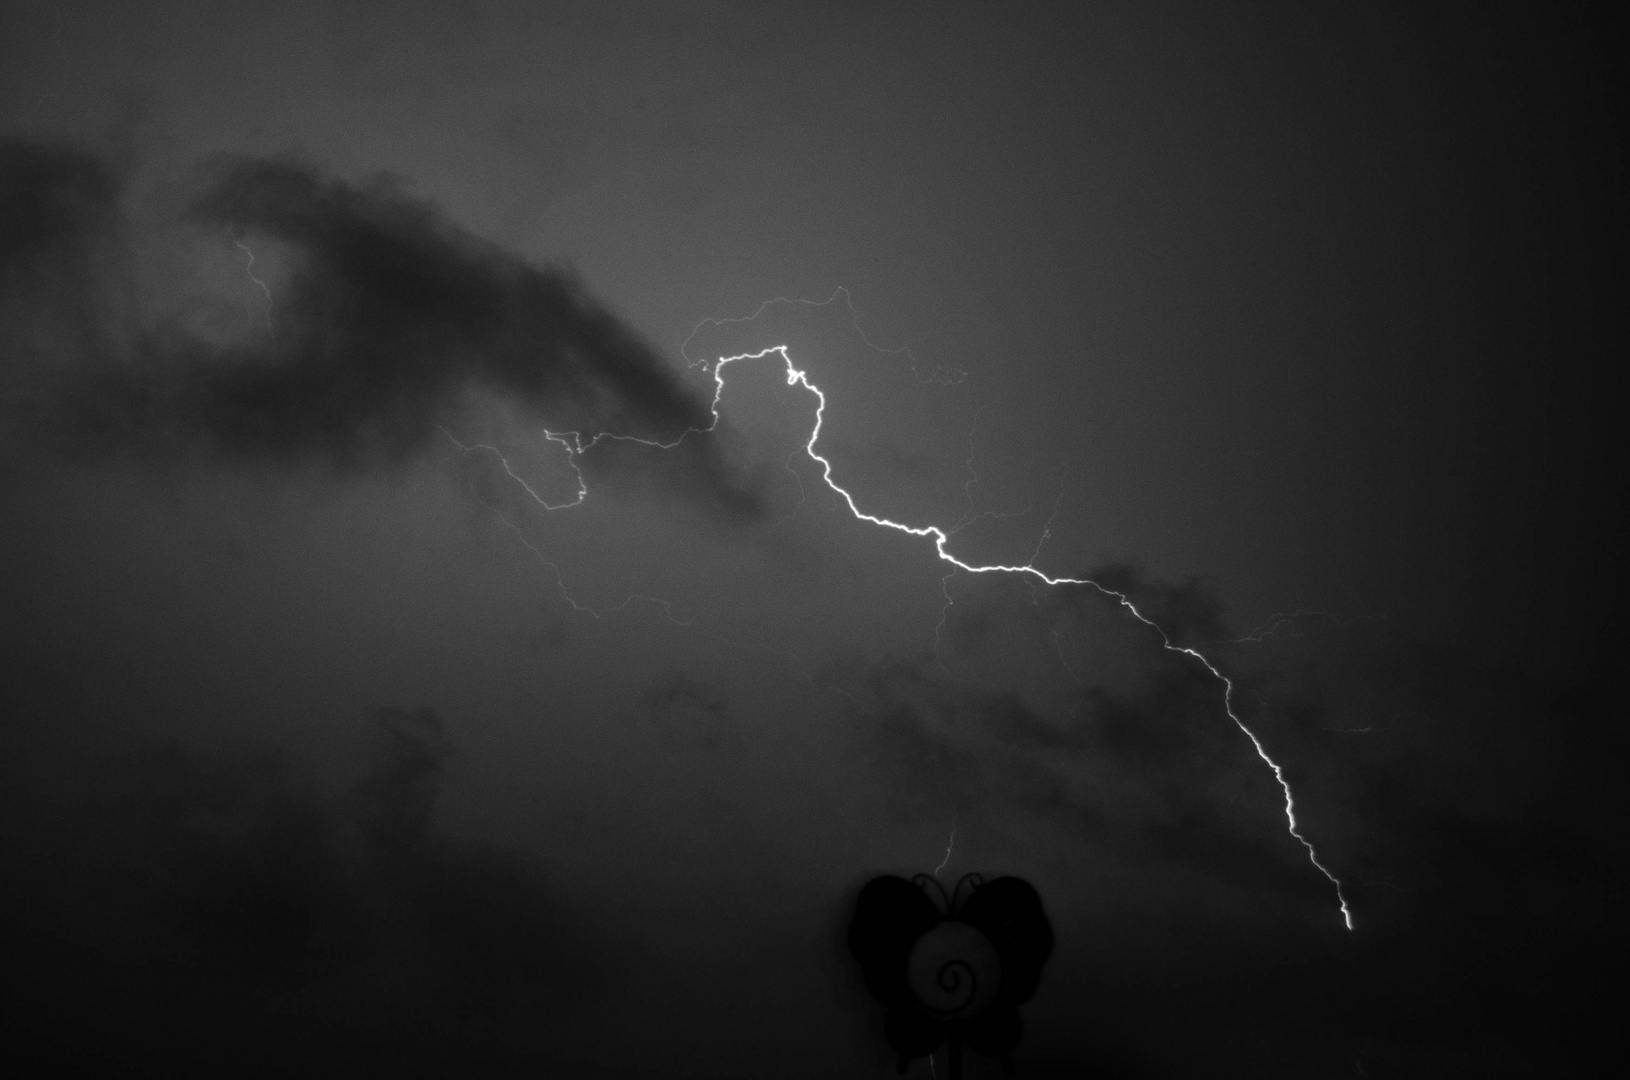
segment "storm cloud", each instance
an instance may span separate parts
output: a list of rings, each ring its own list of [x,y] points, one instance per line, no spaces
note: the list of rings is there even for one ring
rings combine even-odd
[[[64,429],[63,445],[78,456],[130,455],[159,460],[200,453],[244,463],[299,466],[313,463],[344,473],[412,459],[475,413],[503,413],[503,422],[540,432],[569,432],[590,474],[615,479],[658,469],[659,483],[728,516],[751,516],[758,501],[708,438],[715,421],[706,398],[620,319],[590,297],[568,272],[537,267],[452,223],[388,175],[357,184],[324,175],[315,166],[268,158],[217,159],[198,170],[200,189],[175,222],[229,238],[250,260],[245,272],[265,292],[267,333],[213,340],[178,319],[147,319],[121,299],[133,290],[134,260],[124,168],[78,147],[12,141],[0,146],[0,310],[8,312],[14,381]],[[273,285],[253,275],[255,250],[273,250],[286,271]],[[48,400],[26,392],[32,377],[49,383]],[[650,445],[685,440],[676,454]],[[59,355],[47,357],[38,340],[52,340]]]

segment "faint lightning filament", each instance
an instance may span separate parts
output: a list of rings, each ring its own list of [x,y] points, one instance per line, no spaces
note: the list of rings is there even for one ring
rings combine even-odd
[[[264,296],[266,301],[265,318],[268,331],[272,330],[272,311],[273,299],[269,285],[257,275],[254,268],[256,257],[252,249],[238,238],[233,230],[228,231],[234,244],[245,256],[244,270],[249,279],[257,286]]]
[[[949,863],[951,859],[957,831],[956,825],[953,825],[948,840],[944,855],[939,865],[935,867],[933,874],[936,879]]]

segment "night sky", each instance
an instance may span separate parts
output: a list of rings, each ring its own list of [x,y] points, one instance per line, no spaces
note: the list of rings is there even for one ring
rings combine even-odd
[[[1608,79],[1620,38],[1549,5],[1439,13],[1373,4],[92,4],[0,5],[0,777],[5,1053],[113,1075],[888,1076],[896,1063],[844,935],[861,886],[877,874],[1018,875],[1036,886],[1056,936],[1014,1061],[1021,1077],[1407,1077],[1576,1075],[1620,1021],[1604,1000],[1624,937],[1626,516],[1622,134]],[[943,1054],[908,1075],[946,1075]]]

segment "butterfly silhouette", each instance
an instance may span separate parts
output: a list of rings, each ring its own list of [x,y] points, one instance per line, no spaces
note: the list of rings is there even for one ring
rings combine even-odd
[[[987,881],[978,873],[964,876],[949,896],[934,877],[921,873],[909,880],[891,875],[874,878],[861,889],[848,933],[848,948],[861,965],[869,992],[887,1007],[884,1036],[899,1055],[898,1072],[904,1074],[913,1058],[929,1055],[949,1039],[952,1077],[958,1076],[961,1045],[998,1060],[1012,1073],[1012,1053],[1024,1029],[1017,1008],[1036,993],[1042,967],[1053,946],[1052,930],[1035,889],[1025,880],[1008,875]]]

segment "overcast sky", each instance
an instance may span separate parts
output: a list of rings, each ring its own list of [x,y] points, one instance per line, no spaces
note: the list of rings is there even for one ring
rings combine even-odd
[[[8,1045],[137,1074],[887,1076],[895,1063],[843,935],[859,888],[875,874],[1020,875],[1036,885],[1056,934],[1015,1062],[1029,1076],[1479,1076],[1555,1072],[1602,1025],[1590,974],[1622,936],[1625,517],[1621,129],[1607,97],[1608,38],[1549,10],[1456,18],[1352,4],[26,4],[0,11],[0,604]]]

